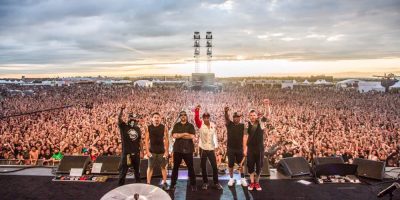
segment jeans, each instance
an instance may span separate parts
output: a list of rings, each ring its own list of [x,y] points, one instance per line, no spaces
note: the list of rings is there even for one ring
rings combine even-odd
[[[127,160],[128,155],[130,158],[130,166],[132,166],[134,170],[134,174],[136,182],[139,183],[140,181],[140,175],[139,171],[140,165],[140,155],[139,153],[131,154],[123,153],[121,157],[121,160],[119,168],[119,180],[118,185],[120,186],[125,184],[125,180],[126,176],[129,166],[127,162],[128,158]]]
[[[201,167],[202,171],[202,175],[203,181],[204,183],[208,183],[208,178],[206,165],[207,161],[207,158],[210,162],[211,166],[213,170],[213,180],[214,184],[215,184],[219,183],[218,178],[218,172],[216,160],[215,151],[213,150],[204,150],[200,148]]]
[[[192,186],[196,185],[196,178],[193,165],[193,154],[191,153],[184,153],[174,152],[173,155],[173,166],[171,178],[171,186],[177,185],[176,184],[178,176],[178,170],[183,159],[188,169],[190,181],[190,183]]]

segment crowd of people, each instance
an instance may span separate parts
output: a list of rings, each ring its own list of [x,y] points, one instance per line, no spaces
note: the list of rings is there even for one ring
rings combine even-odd
[[[35,165],[40,161],[46,164],[56,163],[65,155],[90,155],[93,160],[100,155],[120,155],[122,150],[117,118],[120,106],[126,104],[126,110],[138,116],[140,128],[150,123],[150,114],[156,112],[160,113],[162,122],[170,131],[178,118],[178,113],[183,110],[189,114],[189,122],[194,123],[194,109],[196,105],[201,104],[203,111],[210,113],[210,120],[215,123],[218,137],[217,160],[218,166],[227,163],[227,133],[223,109],[228,106],[234,111],[243,113],[242,121],[248,121],[248,111],[252,109],[259,110],[262,106],[263,99],[269,99],[271,103],[271,115],[268,120],[268,127],[266,131],[264,144],[269,156],[270,165],[275,165],[281,158],[301,156],[311,160],[314,145],[316,157],[342,156],[345,161],[351,163],[354,158],[364,158],[374,160],[385,161],[388,166],[399,166],[400,102],[400,94],[370,93],[359,93],[355,91],[324,87],[309,87],[289,89],[255,86],[225,86],[223,90],[218,92],[194,91],[177,88],[137,88],[130,85],[118,85],[108,86],[96,84],[83,84],[62,87],[38,86],[23,86],[34,91],[33,95],[10,95],[3,92],[0,101],[0,117],[6,117],[0,120],[0,159],[17,160],[18,163]],[[12,117],[7,116],[47,109],[62,107],[72,105],[68,107]],[[195,155],[198,154],[198,139],[194,138],[196,148]],[[142,158],[146,158],[146,148],[141,154]],[[171,146],[173,141],[171,136]]]

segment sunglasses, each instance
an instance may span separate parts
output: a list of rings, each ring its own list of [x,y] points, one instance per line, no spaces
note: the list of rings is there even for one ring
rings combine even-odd
[[[180,116],[187,116],[187,114],[180,114]]]

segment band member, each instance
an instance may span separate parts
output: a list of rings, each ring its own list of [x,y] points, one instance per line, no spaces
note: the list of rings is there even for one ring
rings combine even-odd
[[[241,114],[235,111],[233,115],[233,120],[232,122],[229,116],[229,107],[225,107],[225,116],[227,132],[227,147],[228,163],[230,179],[227,186],[234,186],[235,180],[233,177],[233,171],[234,163],[238,163],[241,179],[241,184],[244,188],[248,186],[243,170],[242,162],[244,158],[243,149],[243,141],[245,130],[245,125],[242,123],[240,123],[241,118]]]
[[[266,128],[267,117],[271,116],[270,115],[270,107],[268,99],[264,99],[264,105],[266,109],[263,116],[260,120],[255,110],[251,110],[249,114],[250,121],[248,124],[247,130],[243,139],[244,147],[244,155],[247,156],[247,161],[248,173],[250,174],[250,178],[251,182],[248,188],[251,192],[254,188],[258,191],[261,191],[262,189],[259,183],[259,179],[262,167],[263,167],[264,149],[264,132]]]
[[[118,116],[118,125],[120,130],[122,145],[122,149],[121,160],[119,168],[119,181],[118,183],[120,186],[124,184],[129,165],[132,166],[134,170],[134,174],[136,182],[139,183],[140,181],[140,175],[139,171],[140,161],[140,151],[142,148],[141,137],[141,133],[140,128],[136,125],[135,120],[136,120],[133,114],[129,114],[128,120],[126,124],[122,118],[123,112],[126,107],[125,105],[121,105],[120,112]]]
[[[206,165],[207,159],[209,160],[213,170],[213,180],[215,188],[222,191],[222,187],[219,183],[218,176],[218,170],[216,161],[215,150],[218,146],[216,127],[214,123],[210,122],[210,114],[207,112],[203,113],[202,118],[203,120],[200,119],[200,106],[197,106],[195,110],[195,120],[196,126],[200,129],[198,130],[199,140],[199,152],[201,160],[201,165],[203,182],[202,189],[204,190],[208,189],[208,178]]]
[[[195,129],[193,124],[189,123],[187,115],[185,111],[181,111],[179,117],[180,115],[180,122],[176,123],[173,128],[172,132],[172,136],[175,140],[173,147],[173,167],[171,181],[171,185],[170,189],[174,191],[178,176],[178,169],[183,159],[188,169],[191,187],[192,191],[197,191],[196,182],[196,178],[193,165],[193,159],[194,145],[193,140],[195,136]]]
[[[169,145],[168,130],[161,122],[161,118],[160,113],[156,112],[152,114],[152,124],[147,127],[145,131],[145,144],[147,151],[148,160],[147,179],[147,184],[150,184],[153,172],[154,166],[160,166],[162,175],[162,182],[161,184],[163,189],[167,191],[168,187],[166,180],[167,178],[167,171],[166,167],[168,162],[168,149]]]

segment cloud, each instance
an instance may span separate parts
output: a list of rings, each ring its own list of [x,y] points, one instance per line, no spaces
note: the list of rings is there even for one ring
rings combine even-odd
[[[400,0],[335,1],[323,0],[319,1],[261,0],[225,1],[221,0],[193,1],[120,0],[116,1],[100,0],[40,0],[36,1],[24,0],[19,1],[1,0],[0,5],[0,66],[11,68],[16,65],[22,66],[29,65],[35,66],[41,65],[43,73],[47,70],[56,73],[51,67],[57,66],[83,72],[85,67],[96,72],[97,65],[75,65],[84,62],[125,62],[146,64],[171,63],[190,61],[193,53],[192,42],[193,31],[201,31],[202,37],[208,29],[214,33],[214,60],[243,58],[247,60],[256,59],[321,60],[333,60],[395,58],[400,57]],[[10,72],[0,67],[0,73],[4,74]],[[17,73],[20,68],[16,67],[13,73]],[[24,73],[30,72],[27,67]]]
[[[337,41],[341,40],[344,36],[343,34],[339,34],[337,35],[331,36],[326,39],[328,41],[332,42],[333,41]]]

